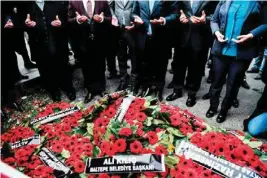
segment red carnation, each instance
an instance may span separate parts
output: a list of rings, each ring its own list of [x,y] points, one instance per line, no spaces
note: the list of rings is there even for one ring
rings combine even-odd
[[[163,145],[158,145],[155,149],[156,154],[162,155],[161,154],[167,155],[168,152],[167,151]]]
[[[153,145],[157,143],[158,142],[158,138],[157,133],[153,131],[149,131],[146,135],[146,139],[147,137],[149,141],[149,144]]]
[[[119,132],[120,137],[121,136],[123,136],[130,137],[128,136],[132,135],[132,130],[129,128],[122,128]]]
[[[74,167],[74,171],[78,173],[80,173],[84,172],[85,166],[85,164],[81,161],[76,161]]]
[[[190,168],[188,169],[186,169],[185,176],[188,178],[193,178],[197,177],[197,174],[195,170]]]
[[[131,143],[130,146],[130,151],[133,153],[138,154],[142,152],[143,148],[142,144],[140,143],[142,142],[136,141],[135,141]]]
[[[179,112],[178,114],[172,115],[170,118],[171,121],[171,125],[176,126],[178,126],[182,124]]]
[[[62,152],[63,148],[63,144],[57,143],[53,145],[52,146],[52,151],[57,152],[55,153],[59,153]]]
[[[145,113],[141,112],[140,112],[136,114],[136,118],[138,121],[143,122],[145,121],[147,117]]]
[[[111,177],[107,174],[101,174],[100,173],[99,178],[109,178]]]
[[[117,140],[116,140],[114,144],[116,145],[117,151],[117,152],[121,152],[121,153],[125,152],[127,144],[126,145],[126,140],[124,139],[119,139]]]

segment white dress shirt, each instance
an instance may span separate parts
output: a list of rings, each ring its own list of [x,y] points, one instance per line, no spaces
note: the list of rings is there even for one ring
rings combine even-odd
[[[94,12],[95,6],[95,0],[90,0],[92,5],[92,12]],[[87,4],[88,0],[83,0],[84,9],[86,10],[87,13]]]

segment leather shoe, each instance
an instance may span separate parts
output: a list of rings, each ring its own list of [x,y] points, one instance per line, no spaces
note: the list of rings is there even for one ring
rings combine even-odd
[[[246,72],[249,73],[258,73],[259,71],[259,69],[253,68],[251,68],[251,69]]]
[[[173,101],[177,99],[182,97],[182,92],[183,91],[179,90],[174,92],[166,98],[166,101]]]
[[[207,93],[203,95],[202,99],[205,100],[212,98],[211,97],[210,93]]]
[[[120,82],[119,86],[117,87],[116,91],[120,91],[124,90],[128,87],[127,82]]]
[[[196,103],[196,97],[194,96],[188,96],[188,98],[186,102],[186,105],[189,107],[193,107]]]
[[[72,101],[76,100],[76,95],[75,91],[73,91],[66,93],[66,94],[70,101]]]
[[[207,119],[208,118],[212,118],[217,112],[217,110],[212,108],[209,108],[209,109],[206,114]]]
[[[250,89],[250,87],[246,80],[243,80],[241,86],[246,89]]]
[[[85,97],[84,102],[85,104],[90,102],[94,97],[94,95],[90,92],[89,91]]]
[[[168,85],[167,88],[170,89],[174,88],[174,85],[172,80]]]
[[[29,63],[25,63],[24,66],[26,69],[38,68],[37,67],[37,65],[31,62],[27,62]]]
[[[216,119],[217,122],[220,123],[224,122],[226,120],[227,112],[223,111],[220,111],[220,112]]]
[[[238,99],[234,99],[232,105],[234,108],[238,108],[239,107],[239,103]]]

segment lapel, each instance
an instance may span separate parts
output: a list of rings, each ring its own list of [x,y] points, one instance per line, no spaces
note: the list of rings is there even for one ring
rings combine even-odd
[[[144,2],[140,1],[139,4],[140,2],[144,3],[144,6],[147,12],[147,15],[150,16],[150,10],[149,5],[149,1],[142,1]]]
[[[129,1],[130,0],[125,0],[126,2],[125,1],[124,7],[126,7],[128,5]],[[124,2],[123,1],[123,3],[124,3]]]
[[[249,1],[249,3],[246,16],[244,21],[245,21],[251,12],[254,8],[257,3],[257,1]]]
[[[199,12],[199,10],[200,10],[209,2],[207,1],[199,1],[196,9],[195,10],[194,14],[197,14],[195,13]]]
[[[160,0],[155,0],[154,3],[154,4],[151,14],[151,16],[159,4]]]
[[[88,17],[89,19],[88,14],[83,4],[83,1],[82,0],[80,1],[76,1],[78,8],[79,9],[81,10],[82,14],[79,15],[84,15]]]
[[[193,14],[190,2],[190,0],[186,0],[188,1],[183,1],[185,9],[188,9],[183,11],[185,12],[183,13],[189,14],[191,17],[191,14]]]

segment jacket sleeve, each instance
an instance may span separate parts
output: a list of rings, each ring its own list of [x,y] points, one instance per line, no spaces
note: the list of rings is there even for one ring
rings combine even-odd
[[[111,24],[112,15],[111,14],[110,7],[107,1],[104,1],[105,5],[104,3],[104,19],[103,23]]]
[[[219,17],[220,9],[223,3],[224,2],[220,1],[217,6],[215,11],[211,19],[210,23],[211,29],[213,34],[215,34],[215,32],[220,30],[219,25],[220,21],[219,23]]]
[[[267,33],[267,3],[264,2],[262,5],[262,25],[261,25],[250,32],[253,34],[254,38],[256,38],[260,37],[265,34]]]
[[[179,10],[179,1],[168,1],[169,5],[169,13],[170,11],[169,16],[168,14],[165,18],[166,22],[166,26],[167,25],[171,23],[175,22],[178,16],[177,11],[178,8]]]
[[[71,1],[69,2],[68,13],[68,23],[73,24],[78,24],[76,19],[76,15],[75,10],[73,6],[73,2]]]
[[[138,1],[134,1],[134,2],[131,15],[131,20],[134,21],[134,16],[140,16],[139,2]]]
[[[215,10],[218,3],[217,1],[213,1],[209,2],[211,3],[208,14],[206,17],[206,24],[208,24],[209,25],[213,16],[213,14]]]

